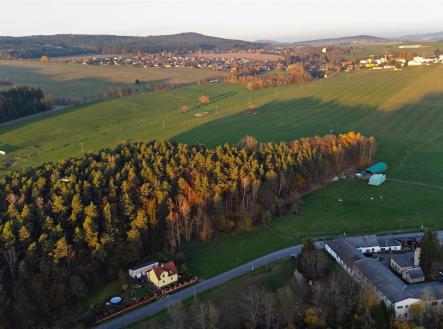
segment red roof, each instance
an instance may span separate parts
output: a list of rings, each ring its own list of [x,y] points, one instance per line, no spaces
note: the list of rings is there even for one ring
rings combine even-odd
[[[159,266],[154,267],[153,270],[158,280],[159,279],[160,281],[161,275],[164,272],[168,272],[170,276],[171,275],[177,274],[177,269],[173,261],[170,261],[166,263]]]

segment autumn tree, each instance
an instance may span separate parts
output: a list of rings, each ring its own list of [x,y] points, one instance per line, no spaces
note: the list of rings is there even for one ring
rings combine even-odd
[[[201,105],[202,103],[202,105],[209,104],[210,102],[210,100],[208,96],[206,95],[200,95],[198,99]]]

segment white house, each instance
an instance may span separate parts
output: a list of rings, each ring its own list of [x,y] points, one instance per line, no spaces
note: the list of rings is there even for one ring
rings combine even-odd
[[[135,279],[139,279],[143,277],[144,275],[155,267],[159,265],[159,261],[150,261],[143,263],[130,268],[129,269],[129,276]]]

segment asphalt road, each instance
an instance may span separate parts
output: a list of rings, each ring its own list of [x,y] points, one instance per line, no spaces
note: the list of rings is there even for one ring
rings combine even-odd
[[[222,284],[265,265],[293,255],[297,255],[302,250],[302,245],[297,245],[264,256],[220,274],[203,281],[201,281],[194,285],[171,295],[166,296],[155,302],[146,305],[98,325],[96,329],[105,329],[124,328],[125,326],[143,319],[160,311],[177,302],[183,301],[192,297],[196,294],[198,294]],[[395,234],[379,235],[377,236],[383,238],[406,237],[417,237],[424,234],[419,232],[417,233],[403,233]],[[443,242],[443,231],[438,231],[438,238]],[[323,247],[323,241],[317,242],[317,247]]]
[[[174,294],[169,295],[153,303],[146,305],[103,323],[96,327],[98,329],[107,329],[120,328],[154,314],[166,308],[171,304],[181,301],[183,301],[207,290],[213,288],[265,265],[290,256],[298,254],[303,246],[299,245],[296,246],[280,250],[276,252],[269,254],[237,267],[206,280],[201,281],[194,285],[184,289]]]

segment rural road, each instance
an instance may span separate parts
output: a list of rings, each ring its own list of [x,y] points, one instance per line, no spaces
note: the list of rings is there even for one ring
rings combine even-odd
[[[302,245],[295,246],[280,250],[264,256],[220,274],[203,281],[201,281],[194,285],[169,296],[163,297],[159,300],[150,304],[141,307],[98,325],[95,329],[108,329],[121,328],[132,323],[139,321],[164,309],[170,305],[191,298],[194,294],[198,294],[234,279],[265,265],[290,256],[298,254],[302,250]],[[381,238],[412,237],[421,236],[424,234],[419,232],[417,233],[404,233],[381,235],[376,235]],[[442,242],[443,238],[443,231],[438,231],[438,237]],[[317,246],[323,246],[323,241],[318,241]]]

